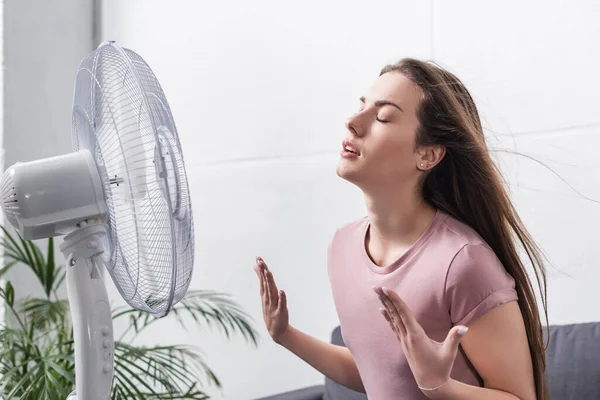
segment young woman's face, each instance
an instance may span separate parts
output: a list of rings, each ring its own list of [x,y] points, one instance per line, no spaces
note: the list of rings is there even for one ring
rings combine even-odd
[[[423,155],[415,149],[415,136],[418,124],[416,112],[423,92],[400,72],[389,72],[379,77],[361,99],[359,111],[346,122],[347,135],[336,171],[338,175],[364,189],[372,186],[414,184],[418,182]],[[353,151],[346,151],[348,145]]]

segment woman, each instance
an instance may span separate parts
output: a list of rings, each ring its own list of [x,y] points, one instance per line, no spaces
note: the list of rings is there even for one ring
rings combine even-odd
[[[383,69],[379,77],[361,100],[359,112],[347,121],[347,133],[337,170],[339,176],[358,186],[364,193],[368,216],[338,229],[329,247],[328,272],[346,348],[326,343],[306,335],[289,325],[285,291],[278,291],[272,274],[260,257],[255,268],[260,281],[265,324],[272,338],[333,380],[352,389],[366,393],[370,400],[413,399],[512,400],[549,399],[544,376],[545,356],[542,328],[533,287],[517,249],[522,246],[532,264],[543,296],[546,319],[545,274],[539,251],[524,227],[503,187],[500,176],[489,155],[476,106],[463,84],[452,74],[433,64],[413,59],[404,59]]]

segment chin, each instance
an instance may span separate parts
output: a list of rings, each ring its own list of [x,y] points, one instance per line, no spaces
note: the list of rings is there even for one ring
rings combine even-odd
[[[343,165],[343,160],[336,166],[336,174],[341,178],[345,180],[358,186],[358,184],[360,181],[360,175],[359,171],[354,168],[349,168],[349,166]]]

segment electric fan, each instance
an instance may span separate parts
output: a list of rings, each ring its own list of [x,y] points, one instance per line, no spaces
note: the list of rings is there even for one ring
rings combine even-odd
[[[175,304],[183,298],[190,284],[194,258],[194,234],[191,204],[181,147],[171,112],[161,87],[151,69],[138,54],[111,41],[104,43],[82,60],[76,75],[72,121],[73,153],[25,163],[17,163],[5,171],[3,185],[3,207],[6,218],[25,240],[66,235],[60,248],[67,261],[67,289],[74,329],[76,386],[68,399],[89,400],[109,399],[112,384],[114,339],[110,307],[100,268],[105,267],[124,300],[134,308],[146,311],[157,317],[164,317]]]

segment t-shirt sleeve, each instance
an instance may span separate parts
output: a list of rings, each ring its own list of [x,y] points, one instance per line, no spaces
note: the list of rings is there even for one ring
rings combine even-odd
[[[450,265],[446,279],[445,294],[448,307],[453,325],[467,325],[479,318],[496,307],[508,302],[518,299],[513,277],[507,272],[494,252],[484,244],[468,244],[459,251]]]

